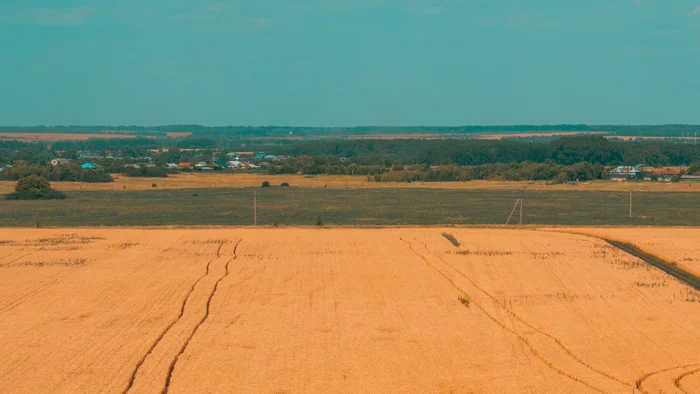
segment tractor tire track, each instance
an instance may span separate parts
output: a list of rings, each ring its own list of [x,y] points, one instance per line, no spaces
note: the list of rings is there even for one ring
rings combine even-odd
[[[549,368],[555,372],[573,381],[583,385],[595,391],[602,393],[606,393],[605,391],[590,384],[575,376],[570,374],[553,364],[545,358],[529,340],[513,329],[508,327],[485,309],[482,305],[474,300],[470,301],[479,308],[485,315],[502,329],[517,337],[522,343],[526,345],[533,354]],[[420,258],[430,267],[449,282],[455,289],[467,295],[467,292],[458,285],[450,278],[436,267],[424,256],[415,250],[410,242],[401,238],[399,239],[407,244],[410,251]]]
[[[618,249],[643,261],[655,267],[668,274],[696,290],[700,291],[700,278],[694,275],[694,274],[683,269],[676,264],[644,250],[630,243],[606,238],[598,237],[602,240]]]
[[[648,373],[639,378],[635,383],[637,389],[642,390],[642,386],[645,381],[649,378],[653,376],[677,369],[682,369],[691,367],[700,366],[700,362],[695,364],[690,364],[679,366],[667,368],[660,370]],[[685,376],[681,375],[681,379]]]
[[[475,281],[453,266],[445,261],[444,259],[435,253],[431,252],[428,248],[427,243],[421,241],[428,253],[440,260],[440,261],[459,275],[467,280],[476,288],[485,295],[491,299],[507,313],[527,327],[552,340],[571,358],[578,363],[586,368],[611,380],[634,389],[635,386],[601,370],[591,365],[579,357],[558,338],[553,335],[534,326],[522,318],[506,306],[505,303],[501,303],[497,298],[476,284]]]
[[[690,371],[683,374],[679,376],[674,379],[674,385],[685,394],[690,394],[690,393],[681,387],[681,380],[696,373],[700,372],[700,369],[697,369]]]
[[[220,278],[217,281],[212,292],[210,293],[206,303],[205,313],[201,320],[196,325],[189,336],[186,340],[176,356],[170,364],[164,387],[160,394],[166,394],[169,390],[173,374],[175,367],[181,356],[186,350],[190,342],[201,326],[208,318],[210,314],[211,301],[216,293],[220,284],[230,273],[229,267],[231,262],[232,261],[237,259],[237,250],[242,240],[239,240],[235,245],[233,251],[233,258],[228,261],[225,266],[225,274]]]
[[[209,275],[211,266],[216,259],[212,259],[206,264],[205,273],[198,278],[191,286],[181,304],[181,307],[178,316],[163,330],[137,364],[132,372],[127,386],[122,393],[125,394],[131,390],[140,369],[148,357],[152,354],[154,350],[164,337],[183,316],[185,311],[185,307],[189,301],[197,285],[205,278]],[[223,245],[223,241],[217,250],[217,257],[219,257],[221,248]]]

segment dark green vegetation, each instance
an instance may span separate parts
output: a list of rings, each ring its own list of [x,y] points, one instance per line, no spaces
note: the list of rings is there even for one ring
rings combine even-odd
[[[404,164],[415,164],[438,165],[452,164],[466,166],[500,163],[526,162],[568,165],[585,162],[610,166],[615,165],[634,165],[642,163],[648,165],[686,165],[700,160],[700,144],[679,144],[657,141],[634,141],[620,142],[594,136],[582,136],[580,137],[567,137],[545,144],[511,141],[473,140],[363,140],[332,142],[322,141],[281,145],[269,149],[275,154],[294,156],[311,156],[315,158],[339,157],[350,158],[362,165],[373,165],[399,161]]]
[[[105,192],[68,192],[70,198],[63,201],[0,201],[0,226],[34,226],[38,219],[45,226],[212,225],[248,226],[253,224],[253,191],[257,190],[258,224],[271,226],[277,221],[281,226],[300,225],[313,225],[318,215],[326,225],[447,225],[504,224],[519,195],[519,191],[416,189],[384,189],[354,190],[291,188],[273,188],[239,189],[202,189]],[[683,193],[639,192],[634,195],[634,219],[629,218],[628,193],[597,191],[530,191],[525,193],[524,206],[524,223],[548,225],[700,225],[700,193]]]
[[[442,235],[445,238],[450,242],[456,247],[460,247],[460,243],[452,234],[444,232]]]
[[[68,165],[55,166],[49,165],[29,164],[21,162],[13,167],[6,170],[0,173],[0,180],[18,180],[25,177],[33,175],[39,176],[50,181],[75,182],[85,182],[98,183],[113,182],[113,178],[102,169],[83,169],[79,164],[75,163]]]
[[[50,183],[45,179],[36,175],[30,175],[20,179],[17,183],[15,188],[15,192],[11,193],[6,196],[6,200],[60,200],[65,198],[65,195],[61,192],[52,189]]]
[[[677,264],[665,260],[655,255],[648,253],[629,243],[607,239],[603,239],[608,243],[656,267],[683,282],[700,291],[700,278],[682,269]]]

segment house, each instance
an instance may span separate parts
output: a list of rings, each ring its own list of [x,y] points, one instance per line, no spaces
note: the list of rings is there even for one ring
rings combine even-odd
[[[234,153],[235,152],[231,152],[226,154],[227,158],[231,160],[238,160],[239,158],[238,154]]]
[[[230,168],[238,169],[242,167],[243,165],[244,164],[237,160],[232,160],[234,161],[229,161],[228,164]]]
[[[183,168],[192,168],[192,163],[190,162],[179,162],[178,165],[178,167]]]
[[[631,180],[638,179],[642,177],[642,173],[637,168],[630,166],[619,166],[610,171],[610,178],[613,180]]]
[[[123,168],[133,168],[138,169],[142,167],[138,164],[127,164],[123,166],[125,167]]]
[[[203,171],[209,171],[214,170],[215,166],[216,166],[214,163],[214,165],[201,161],[195,165],[195,169]]]
[[[228,162],[220,160],[216,161],[215,161],[211,164],[214,164],[219,167],[223,169],[224,168],[228,168],[229,166]]]
[[[255,153],[255,158],[258,159],[264,159],[267,155],[264,153],[257,153],[256,155]]]
[[[265,158],[263,159],[269,160],[273,160],[277,157],[273,155],[267,155],[263,157]]]
[[[11,169],[13,166],[8,164],[6,165],[0,165],[0,172],[4,172],[3,171]]]
[[[668,169],[662,170],[654,170],[653,173],[658,179],[665,182],[669,182],[675,177],[680,175],[680,172],[675,170],[671,170],[667,168]]]
[[[49,162],[54,166],[63,165],[67,165],[71,163],[72,161],[73,160],[62,158],[57,158],[53,159]]]
[[[687,175],[681,176],[681,181],[694,182],[700,182],[700,174],[696,174],[694,175]]]
[[[171,170],[175,169],[179,169],[180,168],[178,164],[174,163],[166,163],[165,166],[166,169],[171,169]]]
[[[90,152],[80,152],[82,153],[78,153],[78,158],[87,158],[96,157],[97,155],[97,154]]]
[[[82,163],[81,168],[86,169],[97,169],[102,167],[98,165],[93,163],[92,163],[87,162],[83,164]]]

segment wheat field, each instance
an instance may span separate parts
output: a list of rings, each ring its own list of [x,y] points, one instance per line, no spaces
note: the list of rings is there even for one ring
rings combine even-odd
[[[491,229],[307,229],[205,229],[0,229],[0,385],[2,393],[151,393],[440,392],[511,392],[700,393],[700,293],[593,236],[547,231]],[[680,237],[686,229],[653,230],[684,247],[683,255],[700,259],[694,236]]]

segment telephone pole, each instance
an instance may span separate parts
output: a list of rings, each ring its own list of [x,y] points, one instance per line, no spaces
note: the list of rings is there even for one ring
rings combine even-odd
[[[629,207],[629,217],[632,218],[632,188],[630,188]]]
[[[257,226],[257,193],[258,192],[254,191],[254,226]]]
[[[520,217],[519,224],[522,225],[523,223],[523,208],[524,192],[521,191],[520,202]]]

